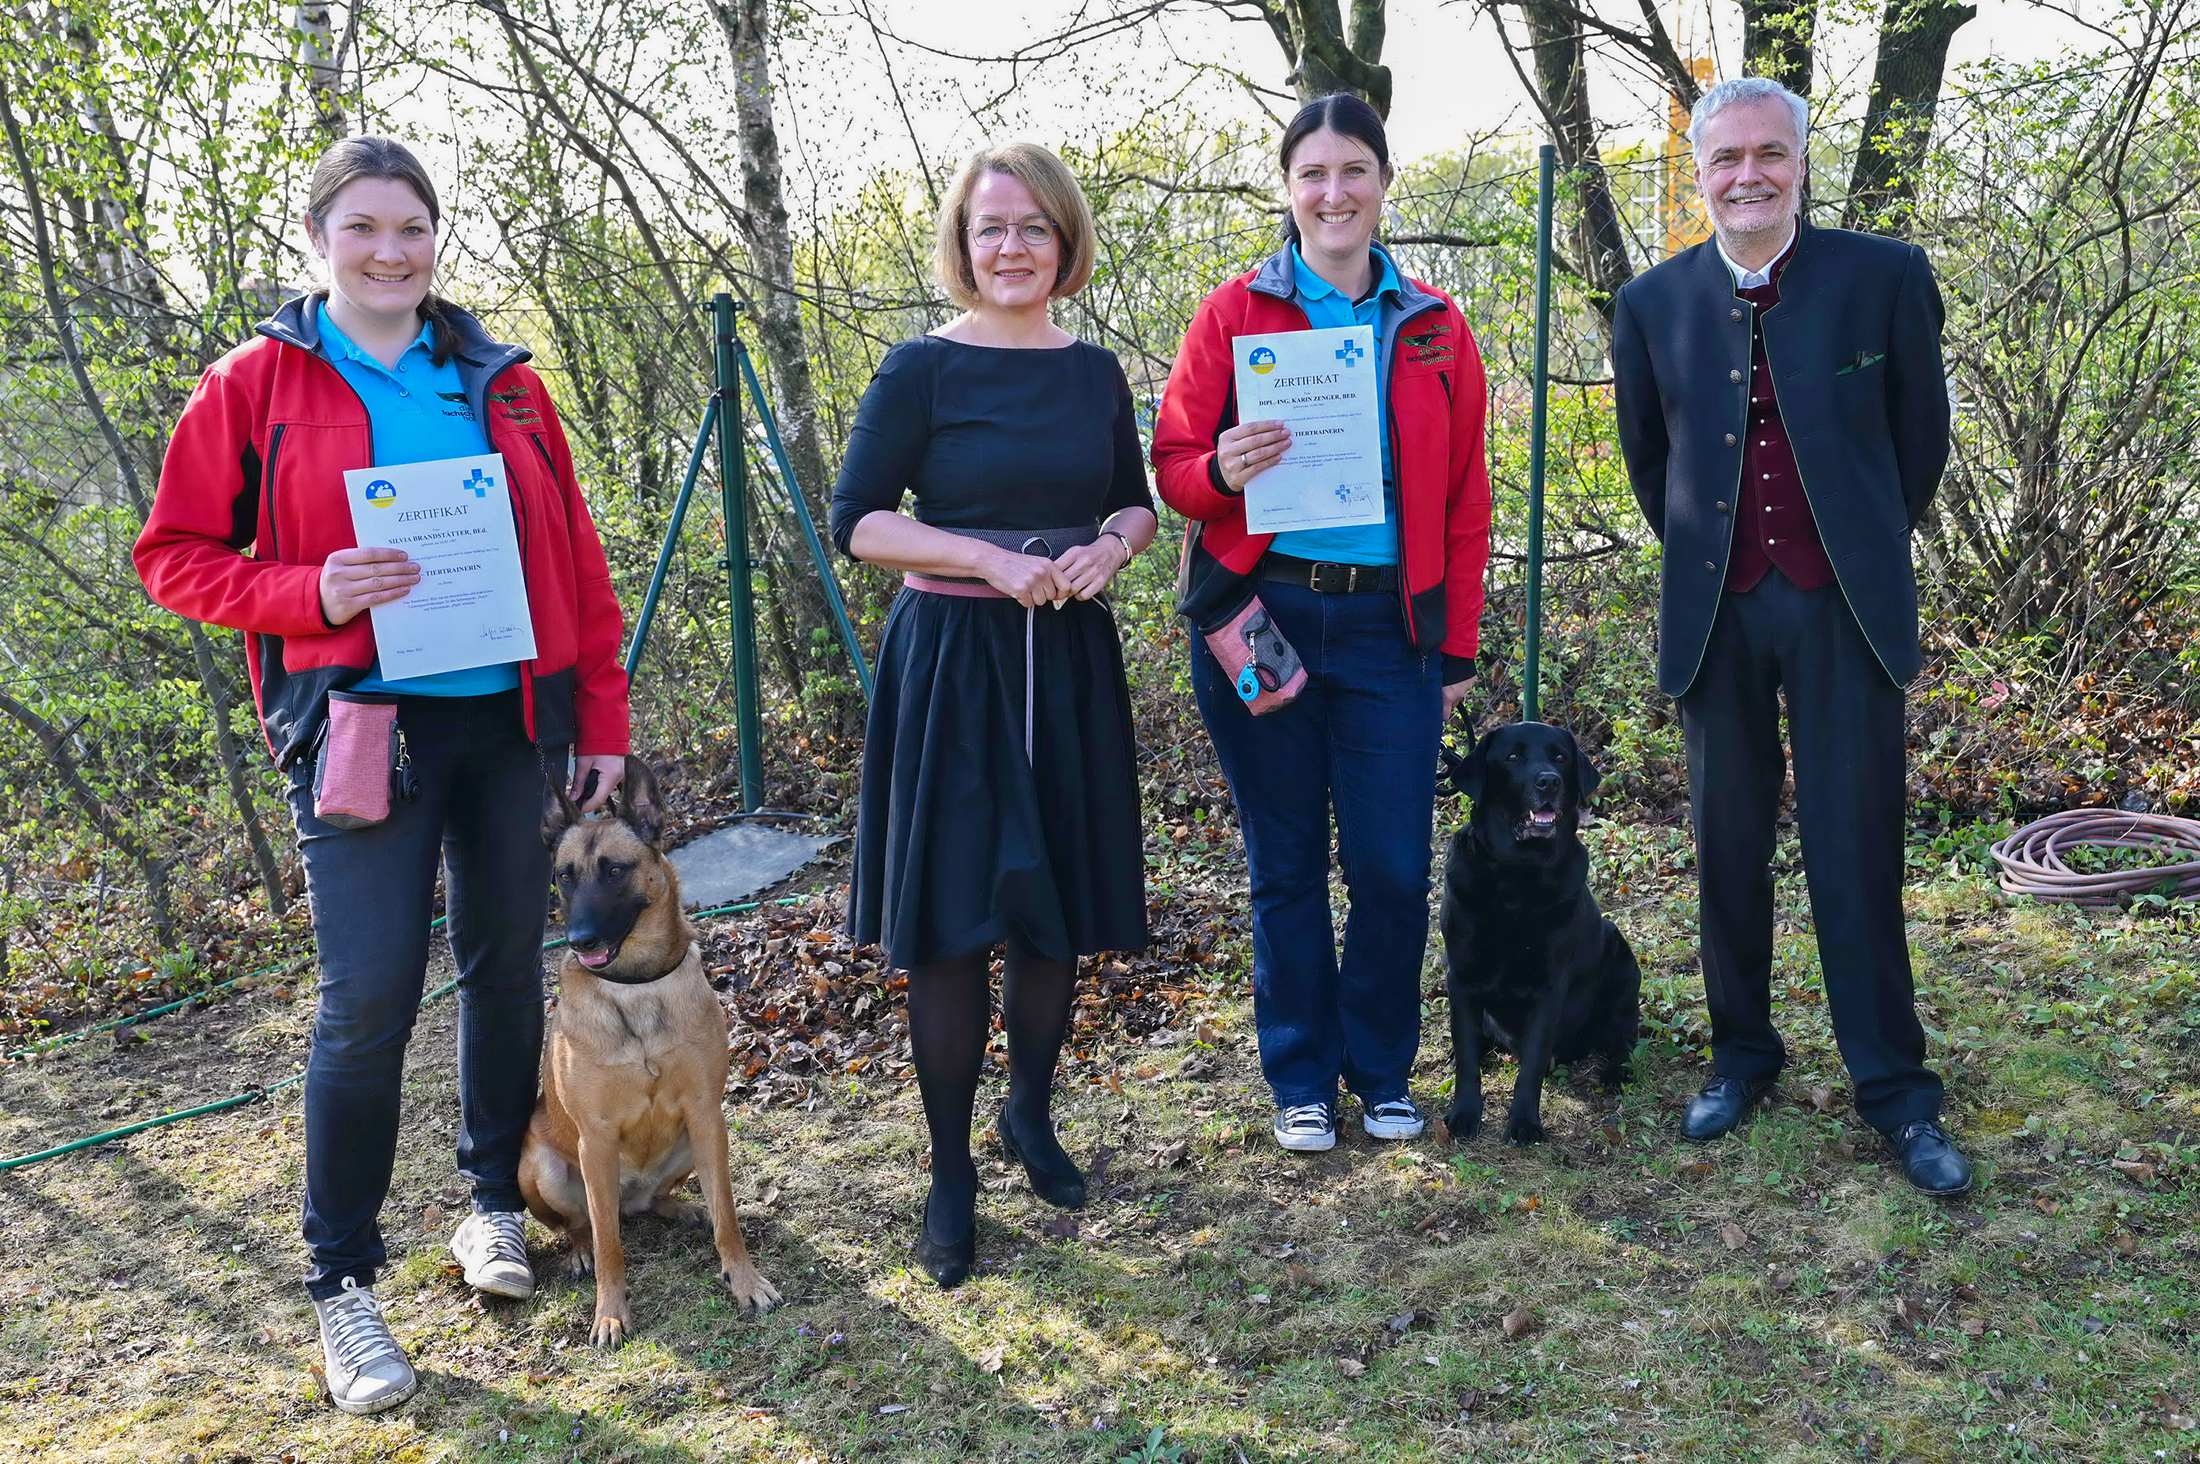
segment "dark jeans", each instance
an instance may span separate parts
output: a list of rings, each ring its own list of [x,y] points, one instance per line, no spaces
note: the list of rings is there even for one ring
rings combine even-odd
[[[537,1093],[543,1026],[542,944],[547,915],[550,863],[539,833],[546,766],[563,773],[563,749],[544,757],[525,735],[518,691],[468,698],[403,697],[398,710],[421,795],[368,829],[340,830],[312,817],[311,769],[303,758],[291,777],[289,798],[303,854],[320,965],[319,1005],[305,1082],[306,1178],[302,1229],[312,1257],[305,1285],[316,1300],[338,1295],[347,1276],[369,1286],[388,1257],[376,1221],[391,1181],[399,1127],[404,1054],[423,992],[439,856],[446,866],[447,934],[459,975],[460,1170],[471,1183],[474,1210],[508,1211],[522,1208],[516,1168]]]
[[[1192,677],[1197,702],[1228,779],[1246,845],[1252,895],[1255,1014],[1262,1067],[1279,1106],[1336,1101],[1338,1080],[1370,1105],[1404,1096],[1420,1037],[1420,980],[1427,939],[1435,772],[1442,722],[1441,657],[1416,652],[1406,638],[1396,597],[1388,593],[1321,594],[1303,587],[1263,581],[1260,598],[1308,669],[1308,686],[1292,704],[1261,717],[1250,716],[1202,642],[1194,641]],[[1333,807],[1339,864],[1350,899],[1341,958],[1336,947],[1328,897]]]
[[[1901,898],[1905,845],[1904,691],[1887,677],[1836,585],[1804,592],[1774,569],[1750,592],[1724,596],[1697,679],[1681,700],[1700,873],[1702,960],[1717,1072],[1734,1078],[1771,1078],[1787,1057],[1771,1013],[1775,825],[1785,771],[1778,696],[1785,691],[1802,848],[1829,1012],[1837,1044],[1854,1083],[1858,1115],[1884,1132],[1939,1115],[1943,1082],[1924,1063],[1926,1043],[1916,1010]]]

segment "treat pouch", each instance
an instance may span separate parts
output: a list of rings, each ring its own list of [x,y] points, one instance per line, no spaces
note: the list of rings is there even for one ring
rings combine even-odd
[[[380,823],[390,815],[393,791],[402,797],[409,793],[410,770],[397,720],[397,703],[333,691],[313,776],[314,816],[340,829],[357,829]]]
[[[1264,715],[1288,704],[1301,693],[1308,676],[1299,657],[1275,624],[1256,594],[1222,625],[1203,631],[1207,646],[1252,715]]]

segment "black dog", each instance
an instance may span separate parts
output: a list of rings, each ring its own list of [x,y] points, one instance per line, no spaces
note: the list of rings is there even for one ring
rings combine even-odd
[[[1608,1090],[1625,1083],[1638,1027],[1640,972],[1633,952],[1614,924],[1603,918],[1586,884],[1587,854],[1577,835],[1582,805],[1602,780],[1568,731],[1539,723],[1503,726],[1484,735],[1469,758],[1443,753],[1451,784],[1474,800],[1472,814],[1449,845],[1441,909],[1455,1066],[1454,1098],[1447,1122],[1455,1139],[1471,1138],[1482,1125],[1482,1063],[1493,1048],[1516,1054],[1520,1067],[1504,1135],[1509,1144],[1528,1144],[1544,1138],[1540,1107],[1543,1082],[1552,1066],[1599,1054]]]

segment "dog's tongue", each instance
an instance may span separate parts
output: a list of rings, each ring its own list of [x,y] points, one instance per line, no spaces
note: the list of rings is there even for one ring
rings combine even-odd
[[[592,969],[606,966],[612,958],[613,952],[608,949],[598,952],[575,952],[578,959],[583,965]]]
[[[1530,822],[1538,826],[1546,826],[1555,824],[1558,816],[1556,810],[1532,810],[1529,816]]]

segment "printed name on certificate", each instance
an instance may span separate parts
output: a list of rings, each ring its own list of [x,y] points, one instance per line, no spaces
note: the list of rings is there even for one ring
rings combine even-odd
[[[1248,481],[1245,491],[1248,530],[1255,533],[1378,524],[1385,520],[1376,360],[1372,327],[1365,325],[1237,336],[1232,342],[1239,421],[1282,421],[1293,437],[1283,457]]]
[[[370,610],[381,676],[389,681],[534,658],[536,651],[504,460],[493,454],[345,471],[346,495],[359,545],[402,549],[421,569],[421,579],[405,598]]]

